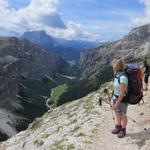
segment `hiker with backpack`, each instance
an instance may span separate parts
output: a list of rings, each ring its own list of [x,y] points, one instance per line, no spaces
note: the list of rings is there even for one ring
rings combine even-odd
[[[113,108],[115,112],[116,119],[116,123],[115,128],[116,129],[112,130],[112,134],[118,134],[118,138],[122,138],[126,135],[127,117],[125,114],[127,113],[128,103],[125,99],[126,98],[126,94],[128,91],[128,79],[124,73],[124,64],[122,59],[115,59],[112,61],[112,65],[115,77],[114,76],[113,91],[112,97],[113,103]]]
[[[140,66],[137,64],[126,64],[128,65],[124,66],[123,60],[119,58],[120,59],[115,59],[112,61],[112,65],[114,73],[114,77],[113,90],[112,96],[109,100],[113,100],[113,108],[115,112],[116,118],[116,123],[114,131],[113,129],[112,132],[114,134],[118,134],[119,139],[120,138],[122,138],[126,135],[126,131],[127,121],[128,121],[126,113],[127,113],[127,109],[129,104],[133,105],[137,104],[142,100],[143,96],[142,76],[142,72]]]
[[[148,89],[148,81],[150,73],[150,67],[146,59],[143,63],[144,63],[144,77],[145,89],[143,90],[147,91]]]

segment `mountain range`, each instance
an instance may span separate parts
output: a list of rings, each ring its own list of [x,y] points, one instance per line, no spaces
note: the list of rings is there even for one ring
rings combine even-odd
[[[58,85],[66,83],[68,88],[62,93],[58,99],[57,106],[61,105],[69,101],[72,101],[85,96],[89,93],[98,89],[104,83],[112,79],[113,75],[112,69],[110,64],[113,58],[116,58],[122,56],[127,63],[132,62],[136,63],[141,63],[146,56],[150,60],[150,24],[148,24],[143,26],[135,28],[127,35],[120,40],[105,44],[96,48],[88,49],[82,52],[81,56],[78,62],[80,70],[78,74],[78,78],[70,82],[63,79],[62,78],[65,75],[62,75],[60,80],[56,75],[61,74],[68,72],[69,64],[59,56],[55,53],[45,51],[45,50],[40,48],[38,44],[32,43],[28,40],[24,38],[8,37],[0,37],[0,114],[1,118],[0,123],[1,140],[7,139],[9,137],[26,128],[30,122],[37,117],[42,115],[46,111],[46,107],[45,105],[46,99],[50,97],[50,90]],[[48,40],[45,42],[41,40],[41,43],[45,44],[50,41]],[[52,41],[51,45],[56,42],[52,37]],[[60,43],[64,43],[60,39]]]
[[[38,45],[34,44],[23,38],[9,37],[0,37],[0,117],[0,140],[3,140],[15,134],[19,131],[27,127],[28,123],[38,116],[46,112],[46,108],[45,104],[46,100],[49,96],[51,88],[56,86],[58,83],[53,81],[52,79],[55,73],[63,73],[63,69],[70,67],[67,62],[57,55],[53,53],[43,51]]]
[[[123,39],[106,44],[103,45],[93,49],[89,49],[81,53],[81,56],[79,62],[80,69],[82,70],[82,75],[86,75],[96,71],[100,68],[111,63],[112,59],[119,57],[123,57],[124,58],[126,62],[138,62],[139,59],[143,60],[145,56],[149,56],[150,54],[150,24],[146,24],[148,25],[145,25],[132,29],[130,33],[122,38]]]
[[[82,51],[86,50],[84,49],[92,48],[96,47],[102,44],[104,44],[99,42],[94,42],[79,40],[68,40],[59,38],[55,38],[49,35],[44,31],[33,31],[31,32],[25,32],[23,35],[23,37],[27,38],[29,40],[34,43],[39,44],[43,49],[47,51],[54,52],[59,55],[64,59],[67,61],[73,61],[71,60],[77,61],[80,57],[81,50]]]
[[[59,96],[58,104],[60,105],[66,102],[74,100],[85,96],[89,93],[98,89],[101,85],[107,81],[111,81],[113,78],[113,71],[111,65],[112,60],[115,58],[121,57],[124,59],[125,63],[140,63],[141,67],[143,65],[142,63],[145,58],[145,57],[150,58],[150,24],[149,24],[135,28],[131,30],[128,35],[124,36],[122,39],[109,43],[107,43],[96,48],[88,49],[82,52],[81,51],[81,56],[79,62],[78,60],[78,65],[80,72],[80,77],[76,81],[69,84],[68,85],[68,91]]]

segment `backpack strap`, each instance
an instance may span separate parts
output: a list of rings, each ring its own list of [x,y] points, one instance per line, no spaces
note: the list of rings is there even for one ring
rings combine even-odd
[[[119,85],[120,83],[120,77],[122,76],[126,76],[127,77],[126,73],[125,72],[121,73],[118,77],[117,74],[115,74],[115,78],[118,79]],[[125,91],[126,97],[128,93]],[[115,97],[118,98],[118,96],[114,94]]]
[[[122,76],[126,76],[127,77],[126,73],[125,72],[121,73],[118,77],[117,74],[115,74],[115,78],[118,79],[119,85],[120,83],[120,77]]]

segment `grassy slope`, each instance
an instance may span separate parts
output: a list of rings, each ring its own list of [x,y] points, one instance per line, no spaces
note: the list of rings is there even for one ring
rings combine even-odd
[[[113,72],[111,66],[106,66],[105,68],[101,69],[98,70],[93,73],[92,73],[86,77],[81,80],[79,79],[73,81],[69,83],[68,84],[68,90],[64,93],[61,95],[60,95],[57,105],[60,105],[66,102],[78,99],[85,96],[86,95],[91,92],[97,90],[100,86],[102,84],[106,82],[106,81],[110,81],[113,77]]]
[[[55,88],[52,89],[51,98],[51,100],[54,101],[52,102],[56,104],[58,99],[59,99],[59,96],[66,92],[68,88],[68,86],[65,82],[65,84],[60,85]]]

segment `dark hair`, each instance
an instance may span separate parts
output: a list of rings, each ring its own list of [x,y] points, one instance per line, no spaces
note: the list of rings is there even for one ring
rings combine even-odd
[[[147,64],[147,60],[146,60],[142,63]]]

